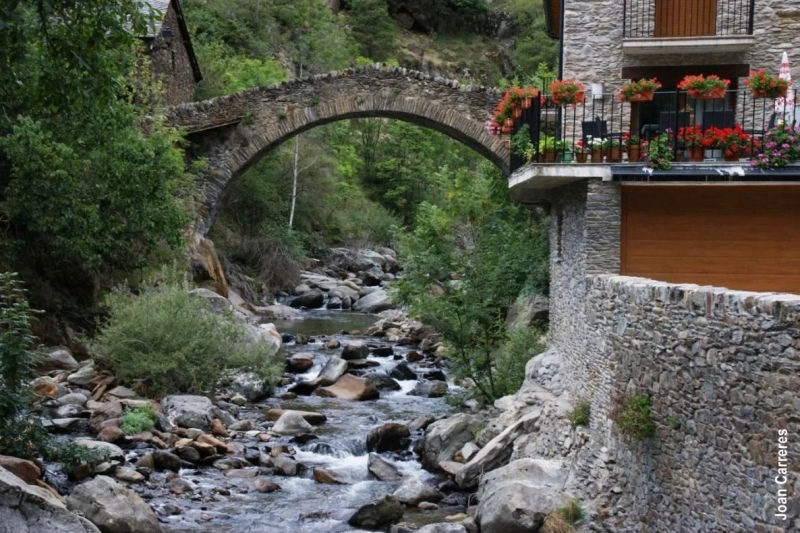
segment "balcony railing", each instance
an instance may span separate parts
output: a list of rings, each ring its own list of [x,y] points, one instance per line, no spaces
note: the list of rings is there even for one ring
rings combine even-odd
[[[515,170],[527,164],[565,163],[641,164],[647,160],[647,144],[661,134],[668,133],[675,163],[689,159],[691,150],[683,138],[691,126],[694,135],[704,135],[712,128],[724,129],[739,126],[746,137],[737,159],[747,159],[757,154],[761,148],[760,141],[766,132],[781,124],[800,127],[800,90],[790,89],[797,105],[776,106],[776,100],[769,98],[755,99],[749,90],[728,90],[723,99],[707,100],[696,100],[683,91],[656,91],[653,101],[630,103],[620,101],[615,94],[588,95],[583,105],[555,105],[550,97],[538,100],[515,121],[513,132],[509,138],[512,145],[511,169]],[[711,163],[721,162],[726,157],[722,149],[707,146],[700,161]],[[615,145],[624,143],[631,135],[638,136],[641,142],[641,149],[638,154],[624,146],[620,154],[613,150]],[[529,147],[526,155],[517,153],[522,145]]]
[[[623,7],[623,38],[667,38],[741,36],[753,34],[755,0],[625,0]]]

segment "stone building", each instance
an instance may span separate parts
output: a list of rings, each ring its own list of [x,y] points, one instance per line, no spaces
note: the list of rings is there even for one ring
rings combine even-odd
[[[152,32],[143,38],[145,51],[150,60],[153,75],[163,84],[165,105],[175,105],[194,100],[195,86],[202,78],[197,58],[194,52],[186,23],[178,0],[142,0],[143,9],[153,8],[157,16]]]
[[[639,161],[612,162],[606,158],[583,164],[565,158],[554,164],[535,163],[515,171],[510,178],[511,193],[519,202],[544,207],[551,215],[551,298],[550,349],[561,358],[569,396],[575,405],[583,399],[591,404],[590,443],[576,455],[575,472],[585,472],[580,485],[590,497],[616,493],[629,514],[614,521],[613,531],[737,532],[800,531],[800,500],[797,495],[800,466],[800,258],[800,165],[773,170],[754,169],[746,160],[726,162],[712,155],[701,162],[676,162],[670,170],[654,170]],[[772,0],[727,2],[712,0],[545,0],[551,34],[561,39],[562,77],[602,87],[581,106],[559,110],[557,131],[567,142],[580,139],[582,122],[603,122],[604,138],[622,130],[641,134],[642,127],[685,110],[692,124],[709,128],[713,117],[733,118],[757,138],[774,125],[772,101],[753,100],[742,84],[751,69],[764,68],[776,74],[784,50],[792,56],[794,78],[800,73],[800,10],[795,2]],[[632,395],[649,395],[656,428],[654,437],[640,444],[624,437],[614,424],[615,404]],[[730,92],[711,108],[677,93],[676,84],[686,74],[718,74],[731,80]],[[621,104],[613,93],[625,80],[657,76],[673,100],[642,104]]]

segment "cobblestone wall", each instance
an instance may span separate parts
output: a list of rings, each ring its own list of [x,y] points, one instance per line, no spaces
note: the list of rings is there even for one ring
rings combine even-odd
[[[622,490],[633,499],[634,514],[642,519],[648,531],[720,531],[733,532],[800,531],[800,499],[796,494],[800,459],[800,296],[753,293],[689,285],[675,285],[637,278],[601,275],[587,279],[588,298],[585,305],[587,350],[599,370],[595,379],[612,384],[615,391],[651,395],[658,430],[656,437],[641,445],[617,442],[615,463]],[[605,392],[592,398],[593,415],[598,416],[610,406]],[[779,490],[785,490],[785,502],[779,501]],[[572,389],[586,390],[575,381]]]
[[[195,79],[188,51],[182,39],[179,22],[175,11],[171,6],[166,13],[161,27],[170,29],[173,33],[171,37],[166,38],[160,33],[146,42],[154,76],[163,84],[165,105],[175,105],[193,101],[195,89]]]

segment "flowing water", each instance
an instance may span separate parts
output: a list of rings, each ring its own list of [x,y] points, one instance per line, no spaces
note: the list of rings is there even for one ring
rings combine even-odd
[[[315,429],[318,438],[304,444],[293,444],[288,437],[279,439],[296,449],[295,459],[309,469],[306,473],[295,477],[277,477],[257,467],[250,467],[279,485],[282,489],[265,495],[248,488],[248,480],[227,477],[215,468],[181,471],[180,476],[196,486],[192,496],[173,497],[163,488],[148,494],[151,504],[161,512],[164,529],[171,532],[330,533],[354,531],[346,522],[354,511],[374,498],[394,491],[398,484],[378,481],[368,474],[367,465],[366,435],[373,428],[387,422],[406,423],[424,414],[444,415],[452,411],[442,398],[434,399],[408,395],[417,381],[400,381],[401,391],[381,391],[381,398],[373,401],[357,402],[311,396],[300,396],[292,400],[269,399],[258,406],[248,406],[252,415],[267,407],[323,412],[328,421]],[[314,379],[330,356],[341,351],[325,349],[325,341],[334,338],[345,344],[353,340],[375,341],[375,338],[336,333],[364,331],[376,321],[376,316],[344,312],[312,311],[305,319],[277,323],[278,330],[284,333],[313,335],[308,345],[286,344],[289,354],[302,351],[315,353],[315,365],[298,379]],[[417,476],[434,485],[444,480],[423,470],[413,453],[409,451],[380,454],[403,474]],[[406,510],[404,521],[419,524],[441,521],[443,516],[464,510],[455,503],[451,507],[444,503],[439,510],[423,513],[415,509]],[[314,466],[336,471],[349,482],[345,485],[329,485],[316,483],[311,475]],[[395,357],[368,357],[380,365],[373,370],[389,372],[405,355],[409,348],[394,346]],[[170,503],[182,508],[180,514],[165,516]],[[264,449],[272,442],[257,444]],[[247,418],[246,410],[239,418]]]

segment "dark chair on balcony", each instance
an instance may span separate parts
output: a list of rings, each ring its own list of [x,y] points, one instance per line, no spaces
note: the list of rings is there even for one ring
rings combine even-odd
[[[582,138],[584,143],[588,144],[588,137],[597,138],[604,138],[609,136],[608,129],[608,124],[606,120],[600,120],[597,116],[594,120],[582,121]]]
[[[702,114],[702,127],[705,129],[712,127],[721,128],[730,128],[734,126],[734,111],[730,110],[724,110],[718,111],[704,111]]]

